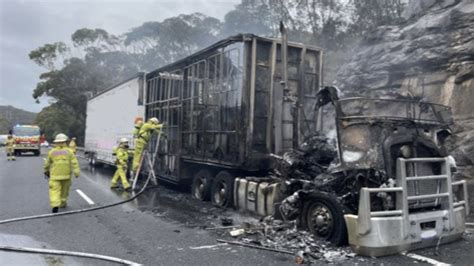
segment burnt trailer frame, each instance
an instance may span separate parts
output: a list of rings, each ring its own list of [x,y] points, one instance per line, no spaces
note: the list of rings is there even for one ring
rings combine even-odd
[[[281,40],[261,37],[251,34],[240,34],[220,41],[196,53],[176,62],[152,71],[146,75],[146,118],[156,117],[166,124],[167,140],[160,147],[159,156],[155,169],[160,178],[176,183],[191,178],[196,169],[189,170],[190,166],[206,166],[224,169],[256,172],[270,169],[271,154],[280,154],[297,147],[303,142],[304,138],[317,130],[316,96],[322,82],[322,48],[295,43],[288,43],[288,84],[282,84],[283,74],[281,52]]]

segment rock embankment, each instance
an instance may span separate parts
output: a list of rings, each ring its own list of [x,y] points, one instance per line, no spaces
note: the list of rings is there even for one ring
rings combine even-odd
[[[363,40],[350,61],[339,70],[335,83],[342,91],[370,97],[389,96],[397,96],[402,95],[447,105],[452,106],[455,121],[453,142],[451,149],[464,176],[474,178],[474,0],[446,0],[442,1],[424,0],[411,0],[408,5],[405,14],[406,22],[400,26],[382,26]]]

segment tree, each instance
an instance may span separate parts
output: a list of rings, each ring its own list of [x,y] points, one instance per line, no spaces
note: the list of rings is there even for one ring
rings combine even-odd
[[[168,63],[170,63],[186,56],[216,41],[222,25],[218,19],[212,18],[199,13],[194,13],[187,15],[180,15],[176,17],[169,18],[161,22],[147,22],[140,26],[124,34],[124,43],[126,47],[131,49],[131,53],[137,58],[142,69],[151,70]]]
[[[352,34],[360,36],[382,25],[391,25],[403,23],[402,13],[406,5],[406,1],[402,0],[388,0],[368,1],[370,0],[360,1],[352,0],[351,5],[352,3],[354,9],[353,22],[351,25],[350,30]]]
[[[65,43],[61,42],[57,42],[52,44],[46,44],[34,50],[29,53],[29,58],[39,65],[48,69],[53,70],[57,68],[55,66],[59,57],[69,50]]]
[[[33,97],[38,100],[41,96],[47,96],[54,101],[53,105],[41,111],[39,120],[53,130],[59,130],[76,135],[81,143],[84,132],[66,131],[68,126],[74,126],[75,130],[84,130],[87,96],[95,94],[101,90],[140,71],[150,71],[182,58],[222,38],[238,33],[252,33],[260,35],[275,37],[279,36],[278,27],[280,21],[284,21],[288,27],[290,40],[321,46],[335,55],[353,45],[354,41],[348,42],[348,38],[358,38],[372,29],[380,25],[400,22],[404,0],[359,1],[351,0],[243,0],[236,8],[226,14],[223,22],[200,13],[187,14],[169,18],[160,22],[154,21],[147,22],[119,36],[115,36],[100,28],[94,29],[83,28],[75,31],[71,37],[73,48],[62,42],[46,44],[30,52],[30,59],[46,69],[33,92]],[[335,70],[347,56],[331,56],[324,62]]]
[[[237,5],[235,9],[227,13],[224,18],[224,23],[222,28],[221,37],[225,37],[239,33],[251,33],[259,35],[270,35],[274,34],[275,26],[273,25],[275,21],[272,16],[273,7],[266,1],[255,0],[253,1],[242,1],[242,4]]]
[[[64,133],[70,136],[79,136],[83,135],[84,128],[82,123],[78,120],[73,111],[66,107],[60,105],[55,103],[47,107],[46,107],[37,115],[35,123],[39,125],[42,130],[45,134],[48,141],[51,142],[56,134],[60,133]]]

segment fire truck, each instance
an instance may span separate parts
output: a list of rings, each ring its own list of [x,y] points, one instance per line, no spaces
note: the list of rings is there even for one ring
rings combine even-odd
[[[40,141],[41,132],[39,127],[35,125],[15,125],[12,130],[12,134],[16,144],[14,151],[15,155],[21,155],[22,153],[31,152],[36,156],[38,156],[41,154]]]

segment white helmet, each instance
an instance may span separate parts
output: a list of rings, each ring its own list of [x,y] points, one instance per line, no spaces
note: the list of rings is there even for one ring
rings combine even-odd
[[[128,143],[129,140],[126,138],[121,138],[119,142],[122,143]]]
[[[159,120],[155,117],[153,117],[149,119],[149,121],[155,124],[158,124],[159,122]]]
[[[60,133],[61,134],[57,134],[53,142],[54,143],[56,143],[67,142],[68,138],[67,135]]]

